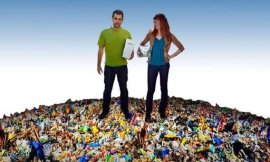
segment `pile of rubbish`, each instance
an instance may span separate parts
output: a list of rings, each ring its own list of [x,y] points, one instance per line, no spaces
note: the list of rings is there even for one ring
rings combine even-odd
[[[96,161],[117,162],[128,161],[222,161],[257,161],[259,162],[270,161],[270,119],[257,116],[247,112],[240,112],[237,110],[217,105],[213,106],[208,102],[199,100],[195,101],[174,97],[169,97],[169,104],[166,111],[167,117],[165,120],[160,118],[158,112],[158,107],[160,100],[155,100],[153,106],[152,118],[153,122],[149,123],[144,121],[145,115],[145,99],[129,98],[129,110],[132,117],[131,120],[126,120],[121,110],[119,97],[111,99],[110,113],[105,119],[99,120],[98,115],[102,110],[102,100],[98,99],[86,99],[78,101],[72,101],[69,99],[66,103],[56,104],[50,106],[40,105],[38,108],[28,109],[21,113],[15,113],[0,119],[0,161],[10,161],[14,162],[21,161],[77,161],[81,162]]]

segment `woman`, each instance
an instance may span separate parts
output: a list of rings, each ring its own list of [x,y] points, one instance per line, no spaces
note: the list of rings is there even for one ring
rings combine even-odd
[[[161,101],[159,106],[159,110],[160,118],[165,119],[166,117],[166,109],[168,102],[168,93],[167,86],[169,70],[170,66],[169,61],[180,53],[184,50],[183,46],[178,40],[170,31],[170,27],[166,18],[165,15],[160,13],[154,16],[153,21],[154,19],[154,27],[153,31],[149,32],[141,43],[140,45],[143,46],[149,41],[150,43],[150,49],[151,55],[148,59],[148,86],[146,106],[146,111],[145,122],[151,122],[151,116],[153,99],[153,95],[155,91],[156,81],[158,72],[160,76],[161,94]],[[172,42],[178,49],[173,54],[167,54],[170,48]],[[139,48],[137,53],[139,57],[143,54],[140,48]]]

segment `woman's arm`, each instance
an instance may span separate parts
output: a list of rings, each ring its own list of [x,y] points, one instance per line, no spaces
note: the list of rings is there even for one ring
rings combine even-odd
[[[150,32],[145,36],[144,40],[139,44],[142,46],[144,46],[149,40],[150,42],[150,36],[151,32]],[[142,57],[143,55],[141,50],[140,47],[139,47],[137,51],[137,53],[138,57]]]
[[[142,46],[144,46],[149,40],[150,42],[150,33],[151,35],[150,31],[145,37],[144,40],[139,44]]]
[[[185,48],[184,47],[178,39],[172,34],[172,43],[175,44],[178,49],[178,50],[174,52],[174,53],[169,56],[170,59],[177,56],[179,54],[184,51]]]

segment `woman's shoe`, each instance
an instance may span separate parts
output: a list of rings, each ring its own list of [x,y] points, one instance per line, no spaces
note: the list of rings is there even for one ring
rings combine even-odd
[[[108,112],[103,112],[97,117],[101,120],[103,119],[110,113]]]

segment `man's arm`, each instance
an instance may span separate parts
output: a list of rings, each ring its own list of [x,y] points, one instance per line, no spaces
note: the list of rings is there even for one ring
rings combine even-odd
[[[98,54],[97,67],[97,71],[99,74],[103,73],[103,71],[101,65],[103,55],[104,49],[104,47],[100,46],[99,45]]]

